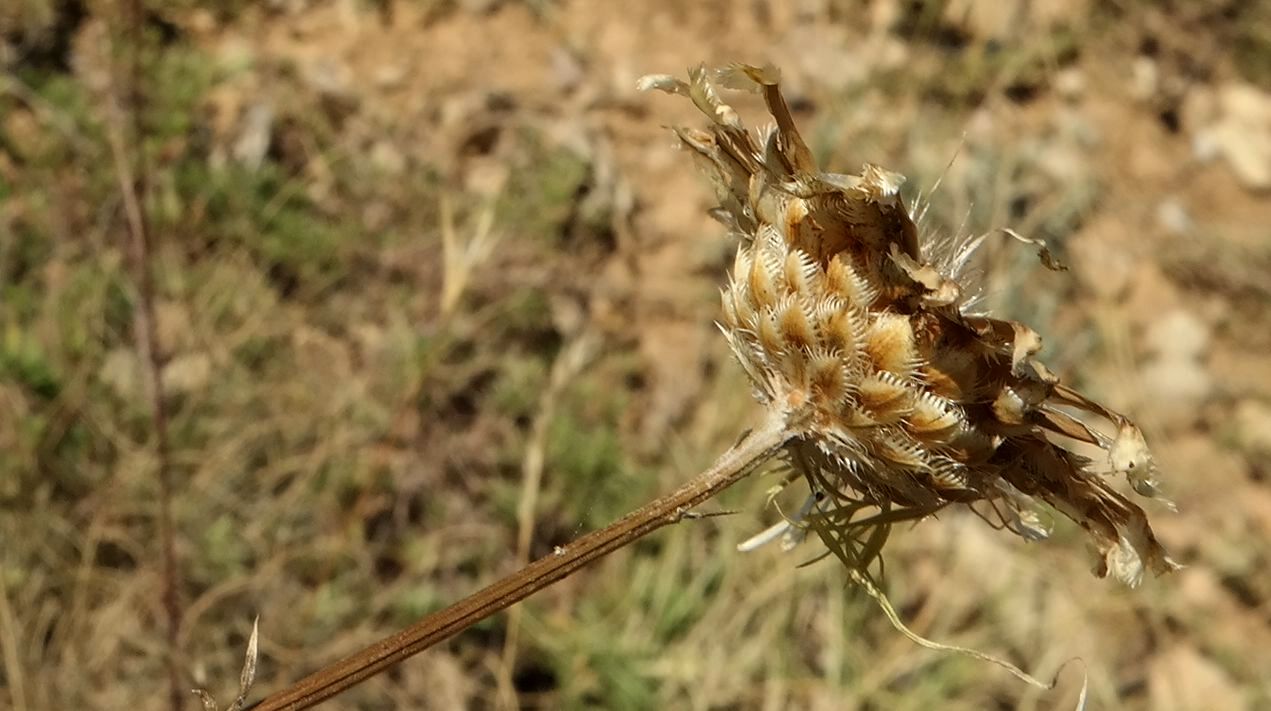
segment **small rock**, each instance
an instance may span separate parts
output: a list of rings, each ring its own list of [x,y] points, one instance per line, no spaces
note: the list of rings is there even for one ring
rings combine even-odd
[[[869,4],[869,22],[871,33],[877,36],[885,34],[894,28],[904,18],[900,0],[881,0]]]
[[[1084,94],[1086,87],[1085,75],[1076,67],[1064,69],[1057,73],[1054,79],[1054,86],[1057,93],[1063,98],[1070,101],[1074,101],[1078,99]]]
[[[251,105],[245,113],[239,135],[230,152],[236,162],[252,171],[258,169],[263,161],[271,144],[274,119],[274,110],[268,103],[258,102]]]
[[[1154,320],[1148,328],[1146,339],[1148,348],[1161,360],[1174,360],[1197,359],[1203,354],[1210,341],[1210,330],[1207,324],[1194,315],[1178,308]]]
[[[190,13],[187,22],[187,26],[192,32],[200,34],[210,34],[216,30],[218,25],[216,17],[214,13],[206,9],[199,9]]]
[[[393,176],[400,175],[406,169],[406,159],[396,145],[387,140],[378,140],[371,148],[369,158],[375,169],[385,174]]]
[[[1001,127],[999,121],[994,117],[993,112],[985,108],[980,108],[973,111],[966,123],[965,131],[968,148],[987,148],[996,147],[996,141],[1000,136]]]
[[[1241,84],[1229,84],[1219,89],[1217,101],[1217,119],[1197,132],[1193,139],[1193,149],[1198,158],[1206,159],[1218,156],[1223,157],[1242,186],[1251,191],[1271,191],[1271,94],[1249,85]]]
[[[1241,402],[1236,406],[1234,419],[1236,430],[1236,437],[1241,447],[1256,455],[1271,455],[1271,405],[1255,400],[1249,399]]]
[[[1217,98],[1213,89],[1205,84],[1190,86],[1183,95],[1179,111],[1181,125],[1189,132],[1208,125],[1214,121],[1218,113]]]
[[[909,61],[910,53],[910,45],[903,41],[892,36],[884,35],[872,39],[870,43],[870,55],[875,63],[876,69],[881,71],[894,70],[902,67]]]
[[[190,314],[184,302],[162,299],[155,304],[155,316],[156,334],[160,350],[164,353],[172,353],[184,350],[192,346],[195,340],[195,334],[191,322]]]
[[[449,96],[441,100],[438,110],[438,122],[441,128],[448,129],[469,124],[485,110],[488,102],[485,94],[475,91],[470,91]]]
[[[1207,137],[1218,153],[1224,157],[1235,176],[1242,186],[1251,191],[1260,191],[1271,190],[1271,133],[1255,133],[1235,123],[1225,121],[1209,129]]]
[[[219,69],[229,74],[235,74],[249,69],[256,63],[256,51],[247,39],[237,34],[228,34],[217,44],[213,57]]]
[[[1252,85],[1237,83],[1232,83],[1221,88],[1219,94],[1219,104],[1223,113],[1252,128],[1271,128],[1271,94]]]
[[[565,91],[574,90],[585,78],[585,70],[578,58],[574,53],[562,48],[557,48],[551,52],[551,66],[553,77],[558,87]]]
[[[353,84],[352,71],[347,65],[340,60],[333,57],[320,57],[302,65],[301,76],[308,88],[323,96],[341,99],[351,99],[353,95],[352,88]]]
[[[1150,406],[1159,422],[1173,424],[1192,423],[1200,415],[1200,407],[1209,396],[1214,386],[1214,378],[1201,361],[1210,340],[1208,325],[1187,311],[1173,309],[1151,323],[1146,334],[1146,343],[1153,356],[1139,373],[1144,392],[1149,399],[1144,406]]]
[[[141,363],[135,352],[127,348],[115,348],[107,354],[98,373],[98,379],[112,390],[121,400],[140,400],[142,393],[142,379],[143,375]]]
[[[464,186],[467,191],[487,199],[493,198],[501,193],[508,180],[510,172],[506,162],[502,160],[483,157],[476,157],[469,161],[464,174]]]
[[[1229,711],[1238,711],[1248,708],[1247,701],[1239,686],[1223,668],[1191,646],[1179,646],[1162,654],[1154,655],[1148,677],[1150,697],[1148,707],[1160,711],[1207,711],[1211,709],[1223,709]]]
[[[393,212],[390,206],[383,200],[376,199],[366,202],[362,210],[361,221],[364,228],[371,233],[383,232],[389,228],[393,216]]]
[[[1156,315],[1166,313],[1173,309],[1179,308],[1184,298],[1179,292],[1177,283],[1172,280],[1155,261],[1149,258],[1135,257],[1134,266],[1122,304],[1129,313]]]
[[[1153,59],[1145,56],[1139,56],[1134,61],[1131,69],[1129,94],[1139,101],[1148,101],[1158,93],[1160,84],[1159,71],[1157,64]]]
[[[1221,156],[1222,149],[1218,141],[1216,140],[1211,131],[1201,131],[1194,136],[1192,142],[1192,154],[1198,161],[1206,163],[1215,160]]]
[[[204,353],[188,353],[173,358],[162,370],[161,377],[165,391],[170,394],[182,394],[198,392],[204,389],[210,380],[212,365],[210,357]]]
[[[1013,29],[1014,7],[1018,2],[1002,3],[998,0],[954,0],[944,4],[944,21],[978,40],[1000,39],[1009,35]]]
[[[1166,358],[1152,361],[1141,369],[1140,376],[1148,400],[1142,406],[1151,408],[1155,417],[1160,421],[1172,424],[1191,422],[1199,416],[1199,407],[1213,390],[1213,378],[1203,366],[1194,360],[1181,358]]]
[[[21,108],[15,107],[8,110],[0,128],[7,134],[9,139],[7,148],[13,152],[15,156],[25,159],[31,158],[38,154],[42,148],[46,144],[44,131],[34,114]]]
[[[1116,299],[1127,291],[1135,275],[1138,265],[1132,254],[1122,247],[1116,236],[1125,233],[1127,228],[1119,219],[1108,217],[1101,217],[1095,219],[1072,238],[1068,246],[1074,272],[1084,285],[1097,296],[1104,299]]]
[[[376,86],[382,89],[393,89],[402,85],[407,77],[407,72],[405,66],[400,63],[383,64],[373,71],[372,80]]]
[[[1041,150],[1038,156],[1038,166],[1045,174],[1061,184],[1074,184],[1080,181],[1088,180],[1088,159],[1072,144],[1056,142],[1047,146]]]
[[[1185,207],[1178,199],[1170,198],[1158,204],[1157,215],[1158,224],[1167,232],[1176,236],[1188,235],[1193,229],[1193,220]]]

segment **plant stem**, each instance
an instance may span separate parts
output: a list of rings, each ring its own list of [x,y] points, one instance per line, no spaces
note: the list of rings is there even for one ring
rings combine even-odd
[[[318,671],[251,707],[255,711],[292,711],[309,708],[380,673],[415,654],[458,633],[542,589],[574,573],[591,562],[628,545],[662,527],[679,522],[693,509],[746,476],[780,450],[791,438],[784,415],[774,414],[759,428],[751,432],[707,469],[672,493],[651,502],[615,522],[551,553],[455,604]]]
[[[179,644],[183,613],[180,602],[173,508],[174,492],[168,424],[167,400],[161,375],[163,360],[157,333],[154,281],[151,260],[151,231],[145,204],[149,187],[149,174],[144,145],[145,129],[141,114],[145,25],[144,7],[141,0],[125,0],[119,7],[127,34],[128,52],[127,76],[120,82],[117,71],[112,77],[107,136],[119,184],[127,226],[127,253],[138,300],[133,316],[137,347],[144,371],[150,404],[158,482],[158,522],[162,577],[162,605],[166,619],[168,689],[170,709],[177,711],[184,707],[188,697],[179,664]]]

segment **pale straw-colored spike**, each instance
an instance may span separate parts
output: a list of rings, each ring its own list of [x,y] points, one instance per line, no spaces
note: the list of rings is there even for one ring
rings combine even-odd
[[[812,292],[818,275],[817,267],[806,253],[798,250],[792,250],[787,255],[783,267],[782,280],[788,292],[797,295],[811,303],[819,295]]]
[[[808,313],[809,309],[795,294],[784,296],[777,310],[779,328],[788,349],[796,349],[802,352],[810,352],[818,343],[818,338],[812,315]]]
[[[876,369],[907,377],[912,376],[922,361],[918,352],[915,333],[908,317],[897,313],[883,312],[876,315],[864,333],[864,349]]]

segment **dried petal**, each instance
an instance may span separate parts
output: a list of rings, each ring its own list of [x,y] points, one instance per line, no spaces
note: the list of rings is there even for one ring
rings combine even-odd
[[[644,92],[652,90],[657,90],[678,95],[689,96],[689,87],[687,83],[669,74],[649,74],[638,78],[636,87],[638,91]]]

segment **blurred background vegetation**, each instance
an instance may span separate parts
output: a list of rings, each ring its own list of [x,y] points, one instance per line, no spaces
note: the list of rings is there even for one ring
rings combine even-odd
[[[8,0],[0,5],[0,708],[169,708],[159,470],[170,475],[180,617],[175,664],[180,683],[231,696],[253,615],[262,616],[258,696],[436,609],[667,490],[722,452],[754,416],[748,388],[713,328],[718,286],[734,247],[705,215],[710,196],[664,126],[699,121],[682,102],[634,93],[638,75],[741,60],[779,64],[795,110],[824,166],[849,173],[868,160],[909,175],[911,196],[933,188],[925,225],[933,232],[979,232],[1006,226],[1048,240],[1073,270],[1044,274],[1028,250],[993,243],[983,261],[986,303],[1041,330],[1056,371],[1144,423],[1181,514],[1155,511],[1164,541],[1189,568],[1132,592],[1092,578],[1077,533],[1060,525],[1053,542],[1031,545],[954,513],[897,533],[889,546],[889,595],[918,633],[997,654],[1045,678],[1074,656],[1088,669],[1092,708],[1271,709],[1271,361],[1271,5],[1233,0],[824,0],[728,2],[509,0],[144,0],[129,8],[88,0]],[[779,516],[764,500],[772,479],[753,479],[716,503],[738,514],[683,524],[632,547],[483,625],[332,701],[331,708],[758,709],[1071,708],[1082,679],[1074,666],[1043,694],[982,663],[921,650],[899,636],[831,562],[798,568],[818,547],[739,554],[734,545]],[[138,314],[151,310],[168,454],[160,458]],[[151,304],[130,256],[129,192],[137,194],[148,227]]]

